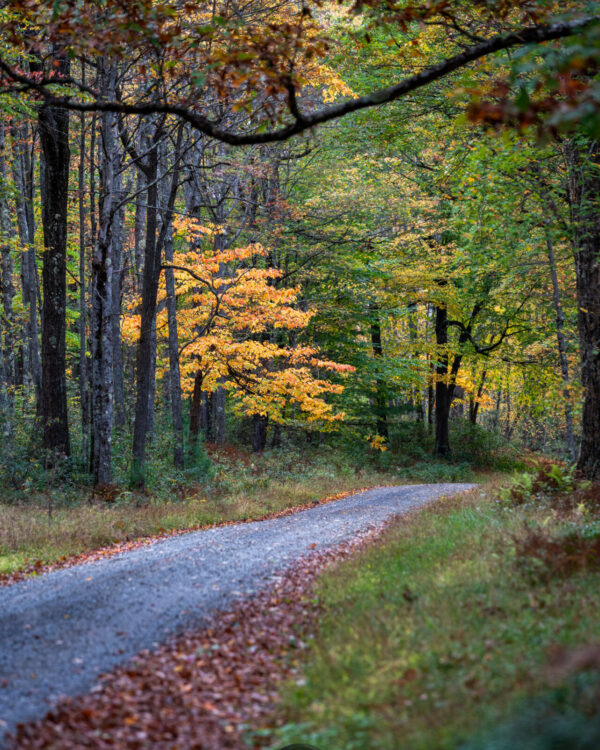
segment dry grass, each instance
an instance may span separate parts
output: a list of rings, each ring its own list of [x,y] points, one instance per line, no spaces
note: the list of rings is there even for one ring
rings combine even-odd
[[[43,501],[18,504],[0,504],[0,573],[8,573],[29,567],[37,562],[52,563],[64,558],[123,542],[150,537],[167,532],[226,522],[252,519],[321,500],[332,495],[401,481],[396,475],[366,471],[358,476],[314,476],[286,481],[245,478],[227,491],[198,492],[183,500],[136,498],[129,493],[123,492],[110,502],[94,499],[66,507],[54,508]]]

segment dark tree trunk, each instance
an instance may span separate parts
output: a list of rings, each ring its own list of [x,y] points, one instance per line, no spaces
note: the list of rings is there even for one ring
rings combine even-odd
[[[474,425],[476,424],[479,410],[480,402],[487,375],[487,371],[483,370],[479,384],[476,396],[475,398],[471,397],[469,405],[469,422]]]
[[[156,352],[156,311],[159,280],[162,267],[161,260],[162,249],[171,226],[179,179],[179,165],[178,161],[183,137],[183,127],[179,128],[169,195],[167,205],[161,213],[160,231],[157,236],[158,222],[159,196],[158,176],[159,168],[159,148],[163,133],[162,124],[158,124],[155,128],[147,155],[142,166],[147,186],[146,224],[140,332],[137,361],[137,391],[133,446],[133,458],[131,482],[135,486],[144,486],[144,469],[147,437],[153,429]]]
[[[449,418],[451,402],[451,395],[448,380],[448,367],[449,361],[447,352],[448,336],[448,326],[447,309],[443,306],[438,306],[436,310],[435,328],[436,338],[436,344],[439,348],[435,371],[436,375],[435,392],[435,441],[434,454],[440,456],[445,457],[450,455],[449,428]]]
[[[157,147],[160,134],[158,127],[155,132],[154,143],[147,156],[145,174],[148,186],[147,191],[146,229],[142,291],[140,336],[138,347],[136,371],[137,377],[137,390],[133,445],[133,460],[131,481],[134,486],[143,486],[146,445],[149,423],[149,395],[151,391],[151,380],[154,370],[152,360],[154,348],[152,340],[156,314],[156,304],[160,271],[160,249],[157,253],[158,163]]]
[[[252,441],[252,448],[254,453],[261,453],[265,448],[267,440],[268,416],[259,415],[255,413],[252,417],[253,432]]]
[[[446,306],[440,306],[436,308],[435,330],[436,334],[436,343],[439,348],[438,358],[436,368],[436,438],[434,451],[436,455],[449,456],[451,452],[449,438],[449,422],[450,410],[457,387],[455,382],[462,363],[464,346],[471,339],[472,327],[483,306],[478,300],[474,305],[466,325],[462,324],[457,321],[448,321]],[[459,326],[460,332],[457,342],[457,351],[450,366],[448,351],[448,330],[450,325]]]
[[[151,348],[149,361],[150,371],[148,379],[148,395],[147,410],[148,408],[147,422],[146,445],[151,445],[155,437],[155,416],[156,394],[156,368],[157,346],[156,314],[155,314],[151,332],[151,340],[150,344]]]
[[[35,192],[33,155],[34,151],[33,134],[25,124],[11,129],[14,143],[13,176],[16,190],[15,195],[18,228],[21,245],[25,248],[22,258],[21,271],[23,295],[23,303],[27,311],[26,335],[27,355],[27,369],[34,387],[38,414],[41,414],[41,390],[42,374],[38,335],[39,331],[38,320],[38,277],[34,246],[35,232],[34,197]]]
[[[142,170],[138,170],[137,175],[135,211],[134,228],[134,263],[135,285],[136,290],[140,292],[143,285],[144,253],[145,237],[146,207],[146,200],[144,188],[147,182],[145,174]]]
[[[203,377],[202,371],[198,369],[195,375],[193,391],[190,404],[190,423],[189,450],[190,458],[193,462],[197,450],[199,434],[201,429],[203,393],[202,389]]]
[[[44,248],[42,278],[43,296],[42,319],[42,369],[41,412],[43,431],[43,446],[47,453],[47,458],[51,463],[58,455],[70,455],[70,445],[67,406],[65,347],[66,323],[66,269],[68,193],[70,154],[69,141],[69,110],[44,103],[39,110],[38,121],[41,147],[43,158],[41,181]],[[66,55],[56,57],[57,72],[65,76],[69,74],[69,63]]]
[[[376,364],[375,387],[375,397],[374,401],[375,405],[376,426],[377,434],[382,437],[388,439],[387,402],[387,389],[384,376],[381,370],[383,359],[383,354],[379,308],[377,304],[373,302],[369,306],[371,321],[370,328],[372,349]]]
[[[213,394],[205,391],[203,391],[201,396],[200,417],[200,426],[204,433],[207,442],[213,442],[214,438],[213,408],[212,406]]]
[[[123,238],[125,203],[125,193],[128,188],[123,189],[122,178],[120,174],[115,178],[115,196],[118,200],[119,206],[114,221],[114,231],[111,245],[112,267],[112,331],[114,398],[114,420],[116,429],[123,430],[126,422],[125,413],[125,397],[123,363],[123,352],[121,332],[121,313],[123,266]],[[120,158],[115,165],[120,169]]]
[[[578,141],[573,140],[566,144],[569,173],[569,189],[575,258],[581,367],[581,379],[584,392],[584,400],[582,414],[582,440],[578,464],[579,471],[588,479],[600,479],[600,175],[597,165],[600,159],[600,142]]]
[[[214,436],[214,441],[217,446],[224,446],[226,435],[226,392],[224,387],[220,386],[212,393],[211,403],[212,405],[212,421]]]
[[[112,298],[113,248],[116,212],[115,178],[118,167],[118,155],[116,151],[116,115],[104,112],[101,116],[99,229],[92,262],[93,288],[91,338],[93,383],[92,390],[92,421],[93,437],[91,466],[95,485],[108,485],[111,480],[111,465],[113,418],[113,328],[112,319],[113,305]],[[102,84],[107,95],[114,91],[116,69],[101,71],[104,79]]]
[[[548,258],[553,291],[553,297],[556,320],[556,329],[557,341],[563,386],[563,392],[567,448],[572,462],[576,460],[576,452],[571,401],[571,394],[566,339],[564,333],[564,315],[560,295],[553,243],[549,229],[547,229],[546,239],[547,243]]]
[[[12,240],[15,233],[10,210],[7,194],[0,195],[0,250],[2,277],[2,298],[4,337],[3,348],[4,377],[6,386],[7,402],[11,408],[14,402],[14,387],[16,383],[15,338],[13,304],[15,293],[13,281],[13,263],[11,251]],[[8,172],[5,156],[7,151],[6,146],[6,138],[8,126],[0,123],[0,178],[6,186],[8,179]]]
[[[165,259],[167,266],[165,272],[165,278],[167,301],[168,327],[169,372],[170,397],[174,443],[174,465],[179,468],[184,468],[184,455],[183,424],[181,398],[181,388],[176,305],[174,275],[173,269],[168,267],[168,265],[173,263],[173,245],[172,232],[169,228],[165,243]]]
[[[79,323],[80,345],[79,368],[79,381],[82,437],[82,452],[84,464],[88,463],[90,457],[89,452],[89,427],[90,423],[89,406],[87,347],[87,337],[86,333],[87,319],[86,280],[86,254],[85,227],[86,221],[84,195],[85,187],[85,159],[86,149],[85,126],[85,116],[83,112],[80,117],[80,149],[78,175],[79,236],[79,265],[80,319]],[[85,67],[84,69],[84,82],[85,80]]]

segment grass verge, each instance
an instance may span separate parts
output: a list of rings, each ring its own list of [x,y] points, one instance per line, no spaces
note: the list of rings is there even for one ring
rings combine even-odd
[[[545,529],[543,539],[571,550],[574,526],[579,526],[583,541],[598,531],[588,509],[580,503],[566,511],[565,504],[553,502],[554,492],[531,494],[529,503],[512,502],[510,492],[503,502],[490,502],[479,490],[459,499],[438,502],[426,510],[396,523],[378,544],[323,575],[316,589],[322,613],[319,630],[302,667],[302,678],[285,688],[275,730],[266,732],[275,747],[300,741],[330,750],[377,749],[443,750],[467,746],[477,748],[591,748],[600,746],[600,731],[585,745],[565,730],[563,715],[575,716],[573,726],[598,726],[598,701],[589,700],[590,691],[598,697],[600,659],[584,661],[584,676],[548,669],[552,653],[599,653],[594,645],[600,638],[599,560],[583,554],[574,566],[572,555],[563,569],[540,570],[540,547],[532,542],[531,526]],[[545,745],[530,743],[544,732],[557,716],[563,744],[555,744],[558,728]],[[591,719],[574,697],[583,690],[596,713]],[[584,680],[581,690],[572,680]]]

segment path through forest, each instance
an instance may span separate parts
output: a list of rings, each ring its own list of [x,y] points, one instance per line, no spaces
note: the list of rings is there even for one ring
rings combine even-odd
[[[0,731],[13,728],[17,723],[42,717],[58,695],[76,695],[90,690],[100,675],[145,649],[152,649],[182,629],[206,624],[214,613],[264,587],[275,573],[314,548],[327,548],[444,495],[454,494],[476,487],[469,483],[387,487],[366,491],[289,516],[265,521],[215,528],[173,537],[108,559],[61,570],[0,589]]]

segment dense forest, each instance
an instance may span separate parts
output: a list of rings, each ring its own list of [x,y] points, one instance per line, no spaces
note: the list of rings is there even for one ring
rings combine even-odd
[[[0,166],[2,482],[22,488],[34,467],[55,477],[85,477],[99,488],[116,482],[114,464],[133,487],[145,486],[149,444],[168,441],[173,470],[201,474],[205,467],[204,446],[243,445],[256,452],[292,443],[348,441],[375,455],[407,448],[451,459],[466,436],[567,458],[588,478],[600,478],[600,128],[598,75],[600,28],[597,2],[452,2],[245,2],[18,1],[0,4]]]
[[[467,750],[598,750],[600,742],[600,0],[0,0],[0,748],[115,748]]]

